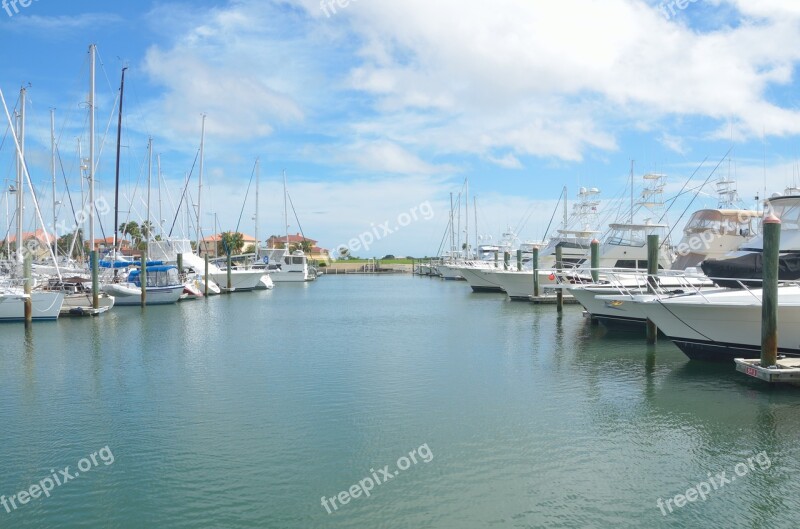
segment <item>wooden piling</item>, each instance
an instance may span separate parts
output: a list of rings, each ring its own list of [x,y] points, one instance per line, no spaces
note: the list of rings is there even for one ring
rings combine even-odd
[[[599,282],[599,243],[598,239],[594,239],[591,243],[590,247],[591,251],[591,274],[592,280],[595,284]]]
[[[778,335],[777,320],[778,300],[779,256],[781,221],[771,214],[763,220],[763,263],[762,304],[761,345],[761,367],[770,367],[777,365],[778,345]]]
[[[556,245],[556,275],[560,274],[562,271],[563,250],[560,245]],[[557,291],[556,298],[557,312],[559,313],[563,312],[563,290],[559,288],[555,290]]]
[[[656,293],[659,255],[659,234],[652,234],[647,236],[648,252],[648,290],[652,293]],[[656,325],[648,319],[646,323],[646,335],[648,344],[655,344],[657,341],[657,336],[658,330]]]
[[[97,251],[90,251],[90,259],[92,282],[92,307],[95,309],[99,309],[99,267]]]
[[[232,290],[232,261],[230,252],[228,252],[227,257],[227,293],[230,294]]]
[[[516,253],[517,268],[517,272],[522,270],[522,250],[518,249]]]
[[[206,254],[206,269],[203,278],[204,287],[202,288],[206,291],[203,294],[207,300],[208,298],[208,254]]]
[[[140,276],[141,294],[141,306],[144,307],[146,306],[147,296],[147,256],[146,251],[143,251],[141,258],[141,272]]]
[[[539,261],[539,247],[533,248],[532,263],[533,275],[533,279],[534,297],[539,298],[539,279],[538,275]]]
[[[182,253],[178,253],[177,256],[177,263],[178,271],[180,276],[183,276],[184,272],[183,261],[183,257]]]
[[[23,261],[23,273],[24,281],[23,290],[25,295],[24,302],[24,320],[26,324],[32,323],[32,297],[31,299],[32,291],[32,257],[27,251]]]

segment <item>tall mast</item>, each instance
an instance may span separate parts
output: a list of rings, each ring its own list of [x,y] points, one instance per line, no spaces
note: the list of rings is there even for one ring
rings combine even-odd
[[[451,191],[450,196],[450,255],[451,259],[455,257],[454,253],[455,251],[454,223],[454,219],[453,212],[454,214],[453,201],[453,194]]]
[[[58,258],[58,237],[56,221],[57,219],[56,206],[56,160],[55,125],[55,109],[51,109],[51,165],[52,187],[52,207],[53,229],[53,233],[55,238],[54,253],[55,257]]]
[[[118,249],[119,211],[119,191],[120,169],[121,142],[123,111],[123,104],[124,88],[125,72],[127,68],[122,68],[118,115],[117,139],[116,152],[115,185],[114,229],[114,241],[113,239],[114,253],[112,258],[115,262]],[[116,267],[114,271],[116,277]]]
[[[145,257],[149,256],[149,243],[151,235],[150,231],[151,231],[152,224],[150,220],[151,216],[150,209],[151,189],[152,169],[152,152],[153,142],[151,136],[148,141],[148,168],[147,191],[147,209],[145,225],[146,225],[145,248]]]
[[[198,255],[201,247],[202,228],[201,230],[201,196],[203,184],[204,158],[204,144],[205,128],[206,114],[202,114],[201,133],[201,138],[199,160],[199,175],[198,192],[196,214],[196,226]]]
[[[634,208],[634,160],[631,160],[630,179],[630,221],[629,219],[630,224],[633,224]]]
[[[469,188],[468,177],[465,182],[466,184],[465,207],[465,239],[466,247],[465,251],[466,255],[466,259],[470,259],[469,242]]]
[[[283,171],[284,195],[284,222],[286,230],[286,238],[285,249],[288,253],[289,249],[289,232],[288,215],[287,196],[286,173],[285,168]]]
[[[94,196],[95,172],[95,80],[96,58],[96,44],[91,44],[89,48],[90,58],[90,66],[89,117],[89,174],[88,178],[89,182],[89,205],[90,209],[89,220],[89,231],[90,251],[95,251],[95,219]]]
[[[255,231],[254,235],[255,241],[255,259],[259,259],[259,234],[258,230],[259,226],[259,194],[260,172],[260,158],[257,158],[256,163],[256,179],[255,202]]]
[[[24,166],[25,142],[26,88],[22,87],[20,91],[20,109],[18,125],[19,150],[17,160],[17,191],[16,240],[17,260],[22,263],[23,257],[23,235],[24,213]]]
[[[475,224],[474,230],[475,228],[475,245],[474,249],[477,260],[477,254],[479,246],[478,223],[477,210],[477,206],[476,197],[473,195],[474,214]]]
[[[568,191],[566,186],[564,186],[563,191],[564,200],[563,207],[563,220],[564,230],[568,229],[568,203],[567,205],[568,197]]]
[[[158,217],[159,235],[163,236],[163,225],[162,206],[161,183],[161,164],[160,153],[157,157],[157,176],[158,198]]]

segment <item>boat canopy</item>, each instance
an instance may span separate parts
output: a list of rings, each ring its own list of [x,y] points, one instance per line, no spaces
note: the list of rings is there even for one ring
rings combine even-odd
[[[753,220],[760,218],[760,212],[749,210],[721,209],[703,209],[695,212],[687,223],[684,229],[684,233],[688,235],[710,231],[725,235],[739,235],[746,236],[751,235],[754,231],[752,225]]]
[[[177,268],[173,265],[159,265],[151,267],[148,266],[147,273],[147,287],[162,287],[180,285],[180,280]],[[135,284],[140,287],[141,273],[141,269],[135,269],[130,272],[128,276],[128,281]]]

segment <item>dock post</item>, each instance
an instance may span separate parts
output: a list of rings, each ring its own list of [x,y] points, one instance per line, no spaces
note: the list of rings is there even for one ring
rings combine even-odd
[[[204,284],[204,296],[207,300],[208,297],[209,289],[208,281],[209,283],[209,258],[207,252],[205,255]]]
[[[180,276],[183,276],[184,271],[183,264],[183,254],[178,252],[177,257],[177,263],[178,271]]]
[[[504,251],[504,270],[509,270],[510,264],[510,252],[506,251],[505,253]]]
[[[92,280],[92,305],[94,309],[99,309],[99,284],[98,255],[96,250],[90,251],[90,260]]]
[[[556,274],[558,275],[562,270],[563,249],[560,245],[556,245]],[[563,310],[563,290],[558,287],[556,296],[557,312],[562,314]]]
[[[517,260],[517,271],[521,271],[522,269],[522,250],[518,248],[516,256]]]
[[[648,252],[648,290],[655,295],[657,286],[656,277],[658,273],[659,249],[659,234],[652,234],[647,236]],[[646,323],[646,328],[647,344],[656,344],[658,330],[655,324],[648,319]]]
[[[591,275],[593,283],[598,283],[599,279],[599,241],[595,238],[591,243],[591,266],[592,270]]]
[[[778,300],[779,256],[781,221],[771,214],[763,220],[763,267],[762,300],[761,351],[761,367],[766,368],[777,365],[778,338],[777,319]]]
[[[23,262],[23,275],[24,279],[23,290],[25,295],[24,304],[24,320],[26,324],[32,323],[32,300],[31,296],[32,290],[32,256],[26,252]]]
[[[532,263],[533,275],[533,279],[534,297],[539,297],[539,279],[538,275],[539,261],[539,248],[533,248]]]
[[[494,253],[494,264],[495,268],[498,268],[499,266],[499,250],[496,250]]]
[[[227,257],[227,293],[230,294],[232,290],[232,261],[231,256],[229,251]]]
[[[146,294],[147,290],[147,256],[146,251],[142,251],[141,264],[140,288],[141,292],[141,306],[145,307],[147,298]]]

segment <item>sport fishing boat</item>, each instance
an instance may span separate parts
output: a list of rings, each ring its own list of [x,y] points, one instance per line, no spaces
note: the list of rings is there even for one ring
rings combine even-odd
[[[266,272],[267,277],[274,283],[289,282],[308,282],[316,280],[317,276],[313,268],[309,266],[307,257],[302,250],[296,250],[290,253],[288,249],[275,249],[267,249],[266,260],[260,264],[253,265],[252,269],[260,269]]]
[[[746,288],[736,289],[721,288],[664,297],[643,296],[633,298],[636,307],[648,318],[691,359],[697,360],[733,362],[734,358],[748,358],[759,355],[761,346],[762,304],[762,289]],[[781,285],[778,290],[778,350],[780,354],[793,357],[800,357],[800,286],[793,284]]]

